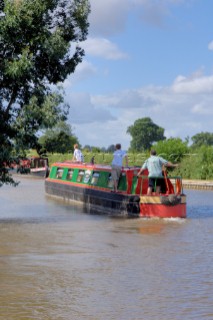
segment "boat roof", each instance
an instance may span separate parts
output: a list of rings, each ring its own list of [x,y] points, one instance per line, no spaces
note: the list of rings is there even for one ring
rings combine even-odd
[[[112,168],[111,165],[101,164],[82,163],[71,161],[67,160],[67,161],[60,162],[56,162],[52,164],[52,166],[74,168],[80,168],[89,169],[95,171],[93,170],[101,171],[99,170],[106,171],[111,171]],[[138,167],[122,167],[122,171],[132,171],[137,170],[140,168]]]

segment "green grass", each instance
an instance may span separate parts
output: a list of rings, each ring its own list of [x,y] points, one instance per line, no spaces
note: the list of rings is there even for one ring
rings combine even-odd
[[[103,164],[110,165],[112,161],[113,157],[113,154],[109,153],[97,153],[95,154],[91,152],[84,153],[83,151],[84,157],[84,159],[86,163],[90,163],[93,156],[96,164]],[[146,159],[146,155],[144,154],[128,154],[129,164],[129,166],[141,166],[145,159]],[[49,161],[50,165],[54,163],[55,162],[61,162],[67,160],[72,160],[73,155],[69,153],[70,154],[48,154]],[[124,160],[124,164],[125,166],[125,162]]]

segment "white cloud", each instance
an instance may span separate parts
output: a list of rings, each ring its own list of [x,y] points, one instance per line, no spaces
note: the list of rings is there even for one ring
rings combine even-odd
[[[213,115],[212,101],[211,100],[210,104],[206,104],[202,103],[203,102],[194,105],[192,109],[192,113],[200,115]]]
[[[115,119],[113,115],[110,112],[110,111],[104,108],[98,108],[91,103],[91,98],[89,94],[83,93],[69,93],[71,94],[67,95],[67,99],[71,107],[70,110],[69,115],[69,119],[72,124],[82,124],[80,125],[91,123],[99,122],[104,123]]]
[[[166,4],[165,5],[165,1],[155,2],[157,1],[143,1],[141,2],[143,6],[141,12],[140,11],[140,16],[143,22],[153,26],[162,27],[164,24],[165,18],[167,15],[168,17],[170,13]]]
[[[120,143],[121,143],[124,149],[128,149],[130,141],[130,136],[126,134],[126,126],[122,117],[120,120],[114,121],[110,121],[106,124],[108,125],[101,123],[103,122],[96,123],[96,125],[94,126],[90,124],[80,125],[75,125],[75,133],[79,140],[82,145],[87,145],[103,147],[107,147],[113,144]]]
[[[126,133],[128,126],[133,125],[135,120],[140,118],[149,117],[158,125],[164,128],[166,137],[179,137],[184,140],[187,136],[192,136],[201,131],[212,131],[212,116],[213,95],[204,95],[202,90],[193,90],[193,94],[188,90],[182,90],[174,91],[173,85],[170,87],[161,87],[149,86],[136,89],[117,92],[112,93],[108,95],[72,94],[69,95],[69,100],[71,107],[69,119],[71,124],[74,125],[76,133],[82,145],[88,144],[102,147],[106,147],[117,142],[121,143],[126,150],[130,144],[131,136]],[[184,77],[179,77],[179,81],[189,81]]]
[[[158,1],[154,0],[90,0],[91,6],[91,13],[89,17],[89,21],[90,25],[89,34],[97,36],[107,36],[116,35],[124,31],[126,27],[128,15],[133,11],[137,12],[137,14],[141,19],[143,21],[151,25],[161,27],[164,23],[165,18],[171,15],[171,7],[175,5],[183,4],[186,2],[183,0],[162,0]],[[187,3],[188,3],[192,0],[188,0]]]
[[[189,76],[178,75],[170,86],[158,86],[150,85],[138,87],[134,87],[134,83],[139,83],[137,72],[141,78],[146,77],[146,69],[152,68],[151,60],[146,64],[146,58],[143,54],[143,50],[138,50],[137,36],[129,42],[129,37],[132,33],[134,19],[140,18],[140,22],[144,22],[149,25],[160,27],[169,22],[174,23],[183,30],[186,27],[179,23],[180,18],[184,24],[185,10],[182,17],[179,10],[175,16],[174,6],[182,4],[186,6],[191,4],[195,0],[90,0],[91,6],[89,37],[82,45],[85,50],[87,59],[91,58],[91,64],[86,60],[77,67],[75,73],[65,82],[67,94],[67,99],[71,107],[69,118],[71,125],[75,127],[75,132],[82,145],[86,144],[106,147],[119,141],[125,149],[129,147],[131,136],[126,133],[127,128],[140,118],[149,117],[158,125],[164,128],[166,137],[179,137],[183,139],[202,131],[212,131],[213,79],[213,75],[205,76],[202,68]],[[178,70],[184,70],[186,64],[186,70],[191,70],[206,61],[198,61],[194,64],[190,64],[188,59],[193,60],[194,46],[190,57],[186,57],[182,64],[177,65]],[[91,83],[81,81],[79,89],[93,93],[76,93],[72,92],[75,83],[91,77]],[[161,43],[161,39],[151,38],[147,33],[147,37],[151,43],[160,43],[159,53],[171,49],[165,47],[165,43]],[[171,69],[175,71],[175,55],[171,55],[171,59],[166,61],[165,74],[171,60],[172,65]],[[131,53],[135,60],[131,60],[132,65],[129,64],[129,60],[119,61],[128,57],[121,47],[121,42],[124,49]],[[129,77],[126,82],[121,76],[134,74],[128,71],[137,70],[132,82]],[[141,60],[137,60],[136,50],[141,53]],[[110,62],[95,58],[96,57],[108,60],[114,60],[111,68]],[[213,50],[213,41],[208,44],[209,50]],[[137,20],[135,34],[139,31],[139,25]],[[169,83],[165,78],[162,73],[162,82]],[[112,90],[114,84],[121,91]],[[132,29],[128,29],[128,34],[124,32],[127,27]],[[195,23],[191,17],[189,23]],[[158,60],[162,65],[165,61]],[[92,65],[96,63],[97,68]],[[122,32],[122,37],[118,37]],[[146,40],[143,45],[146,46]]]
[[[203,126],[202,121],[196,120],[198,121],[194,120],[196,121],[186,121],[185,124],[187,127],[190,133],[191,132],[192,132],[191,137],[197,133],[203,131],[201,130],[206,130],[201,128],[203,128]],[[207,130],[210,131],[212,130]]]
[[[117,34],[121,32],[125,29],[126,22],[129,11],[129,0],[91,0],[91,13],[89,18],[90,26],[89,34],[96,35],[107,36]]]
[[[146,24],[161,28],[161,27],[165,25],[167,19],[169,18],[171,22],[175,21],[172,11],[172,8],[179,5],[190,5],[194,0],[149,0],[90,0],[91,8],[91,12],[89,16],[89,35],[97,37],[107,37],[117,35],[122,33],[127,28],[128,20],[129,16],[134,12],[141,21],[146,23]]]
[[[81,45],[84,49],[86,54],[92,55],[97,57],[101,57],[110,60],[114,60],[125,59],[128,57],[127,54],[120,51],[116,44],[113,43],[107,39],[103,38],[89,38]]]
[[[83,60],[82,63],[78,64],[74,73],[72,74],[64,81],[63,86],[65,89],[69,89],[72,85],[85,79],[87,79],[97,74],[97,70],[96,67],[86,60]]]
[[[213,51],[213,41],[211,41],[208,45],[208,49]]]
[[[101,95],[93,96],[92,99],[93,103],[98,106],[102,106],[118,109],[132,109],[145,108],[148,106],[152,106],[157,104],[158,102],[157,98],[148,96],[141,90],[132,89],[132,90],[128,89],[130,90],[125,90],[118,93],[115,93],[107,95]]]
[[[177,93],[188,93],[192,94],[203,93],[212,93],[213,91],[213,76],[206,76],[195,78],[187,78],[180,76],[179,76],[175,79],[172,89],[173,87],[173,91]]]

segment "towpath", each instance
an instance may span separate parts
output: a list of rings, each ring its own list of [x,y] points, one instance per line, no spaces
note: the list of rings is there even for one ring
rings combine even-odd
[[[209,190],[213,190],[213,180],[193,180],[183,179],[182,182],[184,188],[189,189],[198,189]]]

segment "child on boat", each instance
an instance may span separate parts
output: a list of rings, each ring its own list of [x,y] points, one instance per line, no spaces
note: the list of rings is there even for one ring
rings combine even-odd
[[[74,150],[73,157],[72,161],[80,162],[84,162],[84,157],[80,149],[79,148],[78,144],[74,144]]]

